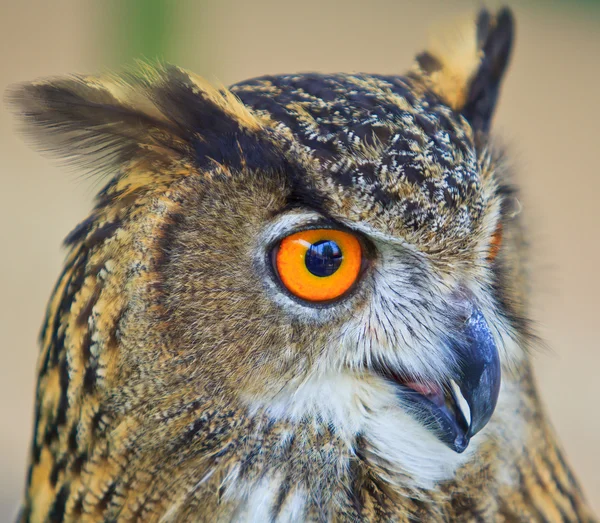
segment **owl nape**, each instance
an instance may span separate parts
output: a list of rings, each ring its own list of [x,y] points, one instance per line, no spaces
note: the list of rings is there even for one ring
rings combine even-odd
[[[525,236],[505,155],[491,140],[492,118],[513,42],[513,16],[507,8],[494,13],[483,10],[466,27],[439,36],[404,75],[315,73],[265,76],[220,89],[175,66],[142,66],[119,75],[64,77],[17,86],[8,95],[26,127],[45,148],[107,179],[90,214],[66,239],[67,258],[47,308],[40,344],[34,430],[20,521],[523,521],[591,521],[593,517],[539,401],[528,353],[535,339],[529,328]]]

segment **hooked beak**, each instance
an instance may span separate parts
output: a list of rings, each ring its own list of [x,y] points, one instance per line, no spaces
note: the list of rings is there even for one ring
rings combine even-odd
[[[465,326],[467,341],[460,356],[460,389],[469,406],[471,420],[467,434],[469,438],[478,433],[489,421],[495,409],[499,393],[501,381],[501,369],[498,351],[491,332],[482,314],[478,309],[474,309]]]
[[[399,378],[397,374],[389,370],[379,368],[375,370],[400,388],[399,393],[401,400],[415,416],[418,420],[425,424],[440,440],[457,453],[463,452],[468,446],[471,438],[487,424],[493,414],[498,398],[501,380],[501,370],[498,352],[490,329],[481,312],[475,306],[470,306],[467,317],[462,326],[461,342],[451,342],[451,349],[455,354],[458,364],[458,368],[453,378],[443,385],[418,383]]]

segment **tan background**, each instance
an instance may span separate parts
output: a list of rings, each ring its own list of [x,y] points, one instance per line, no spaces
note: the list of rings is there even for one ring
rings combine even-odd
[[[534,295],[533,318],[547,347],[535,355],[542,394],[569,455],[596,510],[600,512],[600,418],[598,376],[600,345],[598,338],[600,284],[597,272],[600,249],[599,171],[600,127],[600,10],[588,1],[588,8],[556,3],[513,2],[519,24],[516,51],[494,127],[512,149],[522,191],[521,203],[531,229]],[[334,71],[402,72],[427,39],[426,27],[475,8],[479,3],[439,1],[326,1],[278,2],[232,0],[217,2],[173,2],[177,7],[175,44],[166,58],[226,84],[260,74],[311,70]],[[37,336],[46,301],[62,264],[61,240],[85,216],[97,184],[33,153],[14,132],[12,120],[3,106],[0,116],[0,522],[13,515],[22,487],[31,428]],[[92,72],[112,64],[105,47],[114,34],[106,3],[75,0],[16,2],[2,0],[0,7],[0,92],[10,83],[70,72]]]

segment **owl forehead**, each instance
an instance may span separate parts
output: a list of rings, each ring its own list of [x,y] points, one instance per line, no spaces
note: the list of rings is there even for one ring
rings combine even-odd
[[[338,213],[350,219],[370,222],[393,233],[403,229],[436,231],[445,230],[459,236],[469,235],[482,214],[485,203],[471,130],[465,120],[408,77],[371,75],[341,75],[300,74],[262,77],[234,85],[231,89],[244,103],[269,121],[282,135],[293,137],[293,145],[311,160],[314,185],[326,193]]]

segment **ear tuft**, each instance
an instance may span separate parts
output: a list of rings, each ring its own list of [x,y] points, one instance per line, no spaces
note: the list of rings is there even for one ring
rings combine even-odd
[[[7,91],[7,98],[24,125],[25,132],[33,137],[41,148],[89,170],[114,173],[120,171],[129,161],[142,158],[149,163],[162,164],[187,158],[193,162],[198,142],[212,143],[215,136],[258,132],[262,122],[231,93],[225,89],[218,89],[192,74],[173,66],[152,66],[140,63],[136,68],[119,75],[89,76],[72,76],[20,85]]]
[[[476,20],[472,20],[467,24],[441,33],[435,37],[427,50],[417,56],[414,72],[423,82],[427,88],[436,94],[446,104],[456,111],[462,113],[475,131],[488,132],[500,87],[510,56],[514,34],[514,18],[509,8],[503,8],[493,16],[486,9],[481,10]]]
[[[148,95],[148,78],[139,75],[134,82],[133,77],[107,75],[98,77],[76,75],[18,85],[9,89],[6,94],[7,100],[20,120],[24,132],[42,150],[92,171],[105,171],[130,160],[140,149],[161,146],[163,154],[182,153],[184,145],[177,127],[164,116]]]

